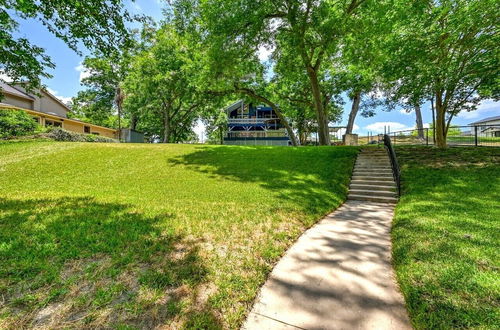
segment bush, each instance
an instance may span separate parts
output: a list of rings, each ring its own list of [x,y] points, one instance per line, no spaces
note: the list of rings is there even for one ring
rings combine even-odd
[[[21,110],[11,109],[2,109],[0,112],[0,138],[6,138],[22,136],[27,135],[34,134],[39,126],[33,119],[30,115],[25,112]]]
[[[78,133],[67,131],[63,129],[59,128],[52,128],[45,136],[57,141],[76,142],[93,142],[110,143],[117,142],[117,140],[111,138],[95,135]]]

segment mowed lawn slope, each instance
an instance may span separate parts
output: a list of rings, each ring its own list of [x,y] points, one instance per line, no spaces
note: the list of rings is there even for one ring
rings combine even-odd
[[[275,262],[302,232],[344,201],[357,149],[346,147],[305,148],[178,145],[152,145],[28,142],[0,144],[0,309],[0,328],[12,328],[42,326],[49,328],[62,327],[169,328],[238,328],[258,290]]]
[[[413,324],[418,329],[439,329],[462,328],[497,329],[500,324],[500,148],[472,147],[460,147],[443,150],[421,147],[402,147],[395,149],[402,168],[403,194],[397,207],[392,234],[394,263],[398,279],[406,301]]]

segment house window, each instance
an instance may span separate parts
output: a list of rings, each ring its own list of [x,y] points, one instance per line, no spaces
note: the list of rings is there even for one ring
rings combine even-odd
[[[494,134],[495,137],[500,137],[500,131],[495,131]]]
[[[84,133],[90,134],[90,126],[84,126]]]
[[[62,127],[62,122],[58,121],[57,121],[46,119],[45,122],[45,126]]]
[[[96,132],[92,132],[93,135],[100,135],[100,133]]]

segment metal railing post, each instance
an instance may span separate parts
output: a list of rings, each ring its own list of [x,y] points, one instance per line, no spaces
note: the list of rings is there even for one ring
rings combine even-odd
[[[476,126],[474,126],[475,136],[475,145],[477,148],[478,144],[478,127]]]
[[[430,129],[426,128],[426,146],[430,145],[429,144],[429,130]]]
[[[398,196],[401,196],[401,174],[395,151],[391,143],[391,140],[390,135],[384,134],[383,139],[384,144],[388,151],[391,164],[391,166],[397,189]]]

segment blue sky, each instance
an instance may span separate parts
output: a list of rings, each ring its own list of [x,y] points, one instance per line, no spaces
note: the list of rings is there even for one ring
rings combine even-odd
[[[42,82],[58,97],[65,101],[74,96],[81,89],[80,80],[83,75],[81,63],[83,58],[68,48],[65,43],[55,37],[50,33],[39,23],[35,20],[20,20],[18,36],[25,36],[33,43],[44,48],[57,67],[50,71],[54,78],[46,79]],[[365,134],[369,131],[376,133],[383,132],[385,126],[390,126],[392,131],[410,129],[415,126],[415,114],[396,110],[391,112],[378,111],[374,117],[366,118],[358,116],[356,120],[355,133]],[[452,122],[457,125],[466,125],[479,119],[500,114],[500,103],[489,101],[484,101],[477,111],[461,114]],[[165,0],[143,0],[134,2],[128,2],[127,6],[132,13],[149,15],[158,21],[162,19],[162,9],[165,5]],[[424,123],[431,123],[430,105],[426,104],[422,109]],[[342,121],[339,125],[346,125],[351,103],[347,100]],[[266,50],[262,49],[261,59],[266,57]],[[83,56],[90,53],[82,48]],[[197,127],[196,132],[201,133],[202,127]]]

